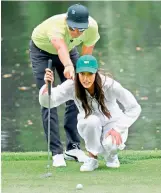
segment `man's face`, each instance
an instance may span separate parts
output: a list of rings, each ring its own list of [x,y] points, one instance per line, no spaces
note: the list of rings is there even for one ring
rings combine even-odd
[[[69,31],[71,36],[73,37],[71,38],[76,38],[80,36],[81,34],[82,36],[82,32],[83,33],[85,29],[81,29],[73,28],[69,27]]]

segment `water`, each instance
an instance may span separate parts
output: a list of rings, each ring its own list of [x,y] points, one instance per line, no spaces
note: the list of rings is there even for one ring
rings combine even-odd
[[[161,16],[160,12],[161,8],[161,2],[91,2],[89,1],[84,3],[89,9],[90,15],[98,21],[99,29],[101,38],[97,44],[93,55],[97,57],[102,68],[108,71],[127,88],[133,93],[142,107],[142,113],[139,119],[130,129],[127,144],[127,149],[161,149],[161,61]],[[41,120],[40,109],[38,101],[38,93],[32,73],[31,65],[29,59],[28,46],[31,34],[34,27],[47,18],[55,14],[66,12],[67,8],[75,2],[34,2],[30,1],[8,2],[2,2],[2,36],[1,40],[2,48],[2,131],[2,151],[31,151],[46,150],[47,148]],[[63,127],[63,122],[64,104],[59,109],[60,124],[62,141],[65,143],[65,139]]]

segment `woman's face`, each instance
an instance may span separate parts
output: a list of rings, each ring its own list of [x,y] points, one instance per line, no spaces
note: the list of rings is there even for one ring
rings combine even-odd
[[[82,72],[78,74],[80,83],[81,83],[83,87],[87,89],[91,89],[94,85],[95,77],[97,75],[89,72]]]

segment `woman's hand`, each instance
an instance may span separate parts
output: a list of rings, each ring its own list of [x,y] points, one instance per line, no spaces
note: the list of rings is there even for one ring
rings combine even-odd
[[[105,137],[107,138],[110,134],[112,138],[112,144],[114,144],[118,145],[122,144],[122,139],[120,133],[119,133],[113,129],[109,130],[111,131],[108,131]]]
[[[51,82],[51,86],[53,84],[54,80],[53,71],[51,69],[47,68],[45,70],[45,74],[44,79],[46,86],[48,86],[48,82]]]

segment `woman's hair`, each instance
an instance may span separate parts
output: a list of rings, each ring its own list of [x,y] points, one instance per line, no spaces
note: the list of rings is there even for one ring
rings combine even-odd
[[[105,99],[104,92],[102,88],[102,81],[100,76],[98,72],[96,72],[96,75],[94,83],[94,91],[95,95],[94,96],[98,103],[98,107],[99,111],[101,106],[101,111],[102,111],[104,115],[110,119],[111,117],[110,113],[106,106],[105,105]],[[82,85],[79,80],[78,74],[76,74],[75,81],[75,87],[76,97],[82,102],[82,106],[85,112],[85,118],[92,114],[92,109],[90,105],[88,104],[85,89]]]

